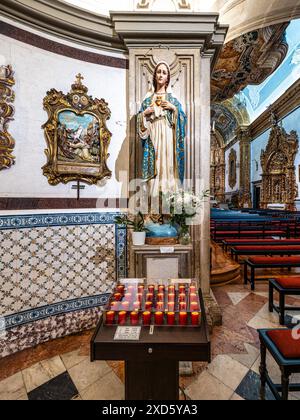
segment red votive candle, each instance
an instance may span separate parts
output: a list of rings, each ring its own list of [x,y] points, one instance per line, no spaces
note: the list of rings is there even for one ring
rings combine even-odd
[[[145,309],[147,310],[151,310],[152,308],[152,303],[153,302],[149,301],[145,303]]]
[[[168,292],[170,293],[174,293],[175,291],[175,286],[174,285],[170,285],[168,288]]]
[[[149,293],[151,292],[147,293],[146,298],[147,301],[152,301],[153,299],[153,295],[154,297],[153,293]]]
[[[180,312],[179,315],[179,324],[182,326],[187,325],[187,312]]]
[[[185,293],[186,289],[184,285],[180,285],[179,288],[179,293]]]
[[[142,313],[144,314],[142,316],[143,320],[143,325],[150,325],[151,321],[151,312],[147,311],[146,311]]]
[[[179,310],[182,311],[186,311],[187,307],[186,302],[179,302]]]
[[[114,295],[114,299],[117,301],[121,301],[122,297],[122,294],[120,293],[115,293]]]
[[[164,293],[165,289],[165,286],[163,285],[159,285],[158,288],[158,292],[160,293]]]
[[[164,302],[157,302],[156,307],[157,310],[159,311],[163,311],[164,309]]]
[[[193,325],[199,325],[200,317],[200,316],[199,312],[192,312],[191,316],[192,324]]]
[[[130,293],[126,293],[124,297],[126,301],[131,301],[132,299],[132,294]]]
[[[179,296],[179,302],[185,302],[186,300],[186,294],[184,293],[180,293]]]
[[[156,312],[155,315],[155,324],[158,325],[162,325],[163,323],[163,312]]]
[[[175,308],[175,303],[173,302],[168,302],[168,311],[170,312],[174,312]]]
[[[155,286],[153,285],[149,285],[148,288],[149,293],[152,293],[153,294],[155,290]]]
[[[106,323],[110,325],[114,323],[115,313],[114,311],[108,311],[106,314]]]
[[[168,326],[169,325],[174,325],[175,323],[175,313],[173,312],[168,312],[167,317]]]
[[[129,309],[129,304],[131,304],[127,301],[123,301],[121,305],[121,306],[123,310],[128,311]]]
[[[193,311],[197,311],[199,310],[199,306],[198,302],[194,301],[190,302],[190,311],[195,312]]]
[[[120,311],[118,315],[118,322],[120,325],[125,324],[126,320],[126,315],[127,315],[126,311]]]
[[[189,287],[190,291],[190,293],[196,293],[196,286],[194,285],[190,285],[190,289]]]
[[[118,293],[119,293],[123,294],[125,289],[125,286],[123,285],[118,285],[116,289]]]
[[[141,301],[142,303],[143,295],[142,293],[138,293],[137,295],[137,299],[140,303]]]
[[[144,287],[145,286],[141,285],[139,286],[138,287],[138,293],[143,293],[144,289]]]
[[[168,301],[170,302],[174,302],[175,300],[175,294],[171,293],[169,293],[168,296]]]
[[[111,310],[116,311],[118,310],[120,306],[120,302],[114,301],[112,301],[110,306]]]
[[[131,311],[130,318],[131,325],[137,325],[139,320],[139,313],[135,311],[133,311],[132,313]]]
[[[133,303],[133,307],[135,310],[139,310],[141,306],[141,303],[138,301],[137,301]]]
[[[195,293],[190,293],[190,301],[197,301],[197,294]]]
[[[159,302],[163,302],[164,300],[164,293],[158,293],[157,295],[157,299]]]

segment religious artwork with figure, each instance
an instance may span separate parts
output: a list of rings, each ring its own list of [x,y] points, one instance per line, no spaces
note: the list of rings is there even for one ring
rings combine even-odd
[[[97,184],[100,180],[111,177],[111,172],[107,165],[107,160],[109,156],[108,149],[112,135],[105,124],[112,114],[105,99],[94,98],[88,94],[88,88],[82,84],[83,77],[79,73],[71,87],[71,91],[66,94],[53,88],[49,91],[44,99],[44,107],[48,114],[48,120],[43,126],[48,147],[45,152],[47,157],[47,163],[42,169],[50,184],[54,185],[71,182],[75,180],[91,184]]]
[[[142,179],[147,184],[150,209],[150,213],[155,214],[161,214],[161,209],[159,203],[159,198],[161,194],[166,195],[174,193],[179,190],[184,181],[185,173],[185,146],[186,124],[187,119],[180,102],[173,94],[170,85],[171,75],[169,65],[165,62],[159,62],[154,70],[152,90],[146,95],[137,118],[138,125],[137,130],[143,146],[142,171]]]
[[[99,123],[98,119],[91,114],[77,115],[73,112],[69,111],[64,111],[59,114],[58,119],[59,123],[58,128],[58,157],[60,160],[80,162],[94,162],[99,163],[100,159],[100,146]]]

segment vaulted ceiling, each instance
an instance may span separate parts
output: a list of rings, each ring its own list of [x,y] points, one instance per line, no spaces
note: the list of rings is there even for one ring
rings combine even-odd
[[[231,98],[249,84],[256,85],[260,84],[269,76],[274,72],[283,61],[288,51],[288,45],[285,40],[285,31],[289,23],[283,23],[250,32],[239,37],[225,44],[212,75],[212,102],[220,102]]]

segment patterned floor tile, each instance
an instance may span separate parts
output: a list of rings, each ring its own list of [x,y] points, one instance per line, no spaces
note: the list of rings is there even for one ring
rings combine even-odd
[[[111,369],[106,362],[102,361],[98,361],[91,363],[88,357],[86,359],[73,367],[69,369],[69,373],[80,393],[86,390],[88,387],[107,374],[111,372]]]
[[[229,354],[229,356],[248,368],[249,369],[251,368],[260,355],[260,350],[255,347],[249,344],[245,343],[245,347],[247,352],[246,354]]]
[[[23,377],[27,392],[31,391],[66,371],[66,369],[61,360],[59,356],[51,359],[45,360],[29,368],[22,371]]]
[[[250,294],[250,292],[236,293],[230,292],[232,293],[228,293],[228,295],[234,306],[241,302],[244,299]]]
[[[82,400],[125,400],[125,389],[124,385],[116,375],[114,372],[110,372],[96,382],[91,385],[81,393]]]
[[[69,374],[65,372],[39,387],[30,392],[28,395],[29,400],[69,400],[73,399],[78,395],[78,391],[71,378]]]
[[[27,398],[27,394],[23,379],[21,372],[18,373],[0,382],[0,400],[26,400]]]
[[[256,373],[250,370],[236,390],[236,394],[246,400],[259,400],[261,399],[260,392],[260,376]],[[268,386],[266,388],[266,400],[275,400],[275,399]]]
[[[208,368],[208,372],[219,380],[224,384],[233,390],[236,389],[243,379],[247,374],[249,369],[240,363],[233,359],[227,355],[220,355],[215,358]]]
[[[228,387],[208,372],[204,371],[185,391],[186,395],[193,400],[229,400],[233,394],[233,390]]]

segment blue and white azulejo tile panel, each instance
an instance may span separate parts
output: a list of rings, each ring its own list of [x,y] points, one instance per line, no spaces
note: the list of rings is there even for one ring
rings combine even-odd
[[[94,213],[72,214],[65,214],[6,216],[0,217],[0,239],[1,243],[0,256],[1,271],[0,286],[0,317],[4,317],[7,329],[33,322],[51,316],[104,305],[118,277],[126,277],[126,230],[115,225],[114,220],[117,213]]]

